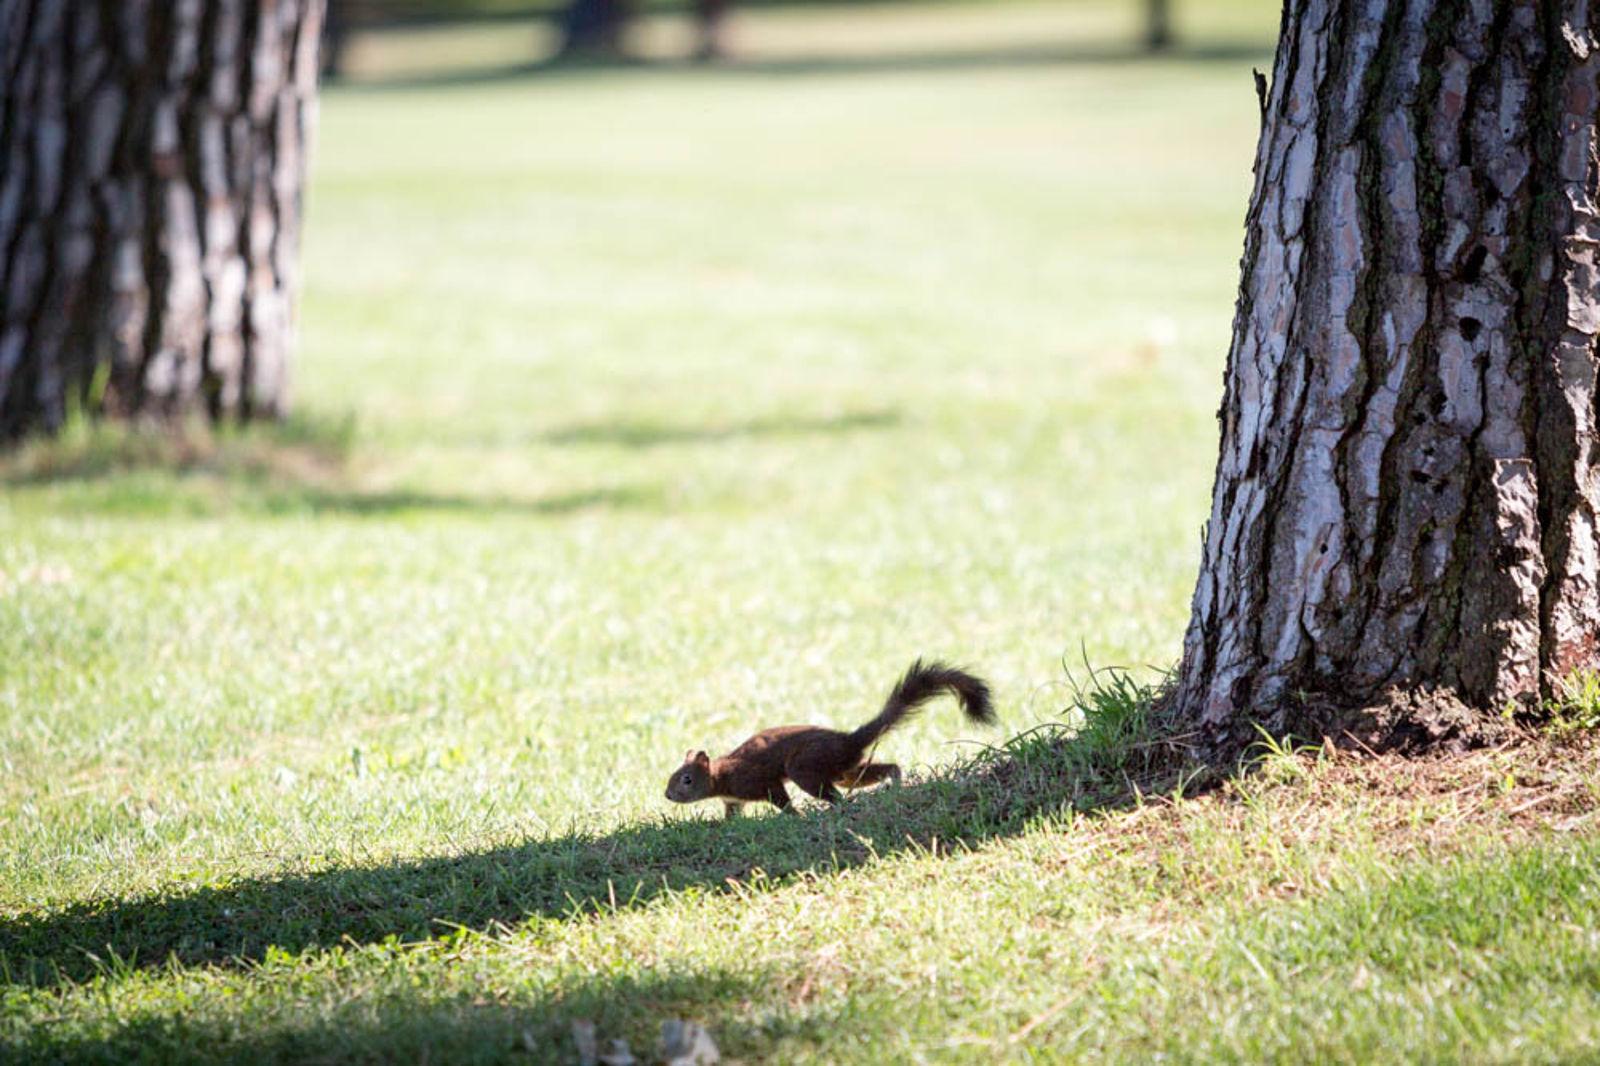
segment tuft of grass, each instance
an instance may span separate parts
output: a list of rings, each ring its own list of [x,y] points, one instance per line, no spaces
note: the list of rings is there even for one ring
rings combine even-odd
[[[1170,673],[1147,678],[1122,667],[1090,667],[1085,654],[1086,679],[1080,681],[1070,669],[1066,671],[1073,698],[1062,716],[1073,738],[1068,750],[1076,762],[1102,769],[1125,771],[1134,766],[1144,770],[1170,764],[1172,754],[1183,749],[1184,733],[1181,725],[1167,713],[1164,697],[1170,686]]]
[[[1600,671],[1582,670],[1573,673],[1559,683],[1557,697],[1544,701],[1543,710],[1545,717],[1544,728],[1558,737],[1567,737],[1600,729]]]
[[[1190,757],[1186,733],[1168,716],[1163,696],[1168,688],[1168,675],[1143,676],[1125,668],[1089,666],[1085,655],[1085,673],[1081,678],[1063,663],[1068,704],[1051,720],[1016,734],[999,746],[989,747],[949,771],[958,779],[974,782],[979,791],[1026,797],[1050,796],[1061,809],[1085,810],[1118,807],[1139,801],[1145,794],[1185,793],[1208,778]]]

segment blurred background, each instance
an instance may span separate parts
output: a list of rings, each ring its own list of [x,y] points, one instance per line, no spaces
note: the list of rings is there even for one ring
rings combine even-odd
[[[611,40],[561,58],[568,9],[500,0],[384,4],[344,2],[339,72],[324,89],[309,181],[293,419],[166,455],[160,442],[82,427],[8,459],[0,508],[0,692],[11,693],[3,737],[18,847],[0,857],[0,876],[41,900],[70,898],[117,869],[155,885],[175,872],[237,861],[246,832],[264,864],[345,845],[373,856],[574,824],[597,828],[662,816],[661,776],[688,746],[725,750],[758,726],[788,721],[846,724],[866,714],[914,655],[949,656],[991,677],[1008,732],[1061,714],[1062,661],[1161,669],[1176,660],[1197,564],[1259,114],[1250,68],[1269,66],[1278,9],[1264,0],[1173,0],[1159,50],[1142,0],[732,4],[708,62],[693,9],[641,0]],[[893,756],[913,766],[950,760],[962,748],[954,716],[940,710],[895,736]]]
[[[331,77],[361,80],[410,75],[514,70],[557,61],[654,63],[729,61],[774,70],[871,64],[945,65],[1063,61],[1172,52],[1216,58],[1258,53],[1269,44],[1278,8],[1265,0],[980,0],[897,0],[862,4],[843,0],[330,0],[324,71]]]

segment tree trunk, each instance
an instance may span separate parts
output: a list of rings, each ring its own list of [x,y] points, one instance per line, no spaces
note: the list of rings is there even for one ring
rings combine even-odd
[[[1178,714],[1196,723],[1214,751],[1249,740],[1249,721],[1364,728],[1363,740],[1394,745],[1482,738],[1508,707],[1530,712],[1570,674],[1599,660],[1600,444],[1596,435],[1596,332],[1600,330],[1596,145],[1600,4],[1412,0],[1402,3],[1290,0],[1286,8],[1258,152],[1221,420],[1221,451],[1184,656],[1172,697]]]
[[[1172,43],[1169,0],[1146,0],[1146,19],[1145,46],[1150,51],[1161,51],[1170,47]]]
[[[58,427],[74,405],[126,416],[170,416],[201,409],[213,416],[275,415],[285,409],[306,146],[313,122],[323,0],[0,0],[0,413],[0,439]]]
[[[320,73],[324,81],[337,80],[343,77],[345,52],[349,41],[351,16],[349,0],[326,0],[320,63]]]

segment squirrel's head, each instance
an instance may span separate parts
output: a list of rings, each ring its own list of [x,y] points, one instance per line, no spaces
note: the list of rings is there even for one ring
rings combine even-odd
[[[695,802],[711,795],[710,759],[706,751],[689,751],[684,762],[672,775],[666,789],[666,798],[674,802],[683,803]]]

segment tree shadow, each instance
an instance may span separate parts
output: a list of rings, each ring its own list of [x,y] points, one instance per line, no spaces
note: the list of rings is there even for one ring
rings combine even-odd
[[[430,995],[425,989],[365,990],[326,1013],[285,1011],[241,1025],[236,1021],[198,1019],[182,1012],[137,1015],[110,1029],[94,1033],[64,1032],[38,1025],[10,1044],[0,1035],[0,1062],[249,1062],[254,1063],[375,1062],[489,1063],[502,1061],[579,1062],[570,1024],[575,1020],[593,1021],[603,1040],[621,1035],[646,1062],[661,1022],[671,1018],[707,1018],[707,1005],[722,1006],[712,1033],[724,1055],[754,1054],[787,1037],[820,1044],[837,1023],[817,1009],[800,1009],[752,1023],[730,1017],[739,1003],[756,999],[764,988],[795,977],[764,970],[758,962],[751,974],[717,970],[604,974],[493,999],[461,994]]]
[[[243,426],[214,426],[202,420],[188,419],[169,425],[81,419],[72,423],[58,435],[26,441],[16,452],[0,457],[0,485],[27,486],[99,481],[142,471],[266,476],[281,475],[302,480],[337,471],[349,461],[357,433],[355,416],[311,413]]]
[[[574,77],[628,70],[698,70],[709,76],[794,77],[847,74],[906,74],[1025,67],[1149,64],[1271,63],[1274,47],[1269,41],[1241,40],[1198,43],[1153,53],[1135,43],[1104,42],[1027,44],[982,48],[864,54],[733,58],[710,65],[689,59],[555,59],[337,83],[341,92],[377,92],[490,85],[535,78]]]
[[[1069,809],[1111,808],[1132,803],[1138,793],[1126,776],[1073,771],[1060,738],[1036,733],[967,769],[857,795],[838,808],[733,820],[665,818],[601,833],[580,831],[454,855],[247,879],[214,887],[165,891],[141,898],[92,900],[51,911],[0,918],[0,971],[7,983],[40,986],[87,979],[107,968],[152,968],[169,962],[230,966],[260,962],[271,947],[291,952],[347,944],[429,940],[463,928],[484,932],[535,917],[563,919],[598,911],[639,907],[664,893],[695,887],[719,892],[735,885],[767,889],[798,875],[828,874],[911,849],[961,847],[1019,833],[1041,814]]]
[[[668,506],[665,494],[656,486],[632,485],[576,490],[539,496],[452,493],[406,488],[377,490],[261,479],[199,476],[153,486],[139,483],[87,482],[95,491],[59,503],[58,510],[139,517],[213,517],[223,515],[247,515],[286,519],[298,516],[388,519],[414,514],[431,516],[555,518],[587,511],[664,510]]]
[[[434,514],[560,516],[588,510],[659,509],[665,506],[665,497],[659,490],[649,487],[627,486],[584,490],[534,497],[522,497],[499,494],[479,496],[405,489],[383,491],[333,490],[317,488],[295,488],[265,495],[260,509],[277,514],[303,512],[318,515],[334,514],[358,517],[389,517],[410,512],[425,512]]]
[[[354,419],[309,417],[221,432],[190,423],[172,427],[134,427],[106,424],[78,427],[57,439],[36,441],[0,461],[0,485],[21,488],[74,488],[64,506],[104,513],[166,516],[245,513],[275,516],[300,514],[383,518],[410,513],[551,517],[602,509],[665,509],[667,497],[658,486],[618,484],[538,495],[495,493],[476,494],[408,487],[367,487],[350,473]]]
[[[829,416],[775,415],[719,424],[689,425],[633,420],[576,424],[549,431],[541,437],[544,442],[554,444],[615,445],[639,449],[676,444],[709,443],[751,438],[841,434],[860,430],[893,428],[902,422],[899,413],[890,409]]]

